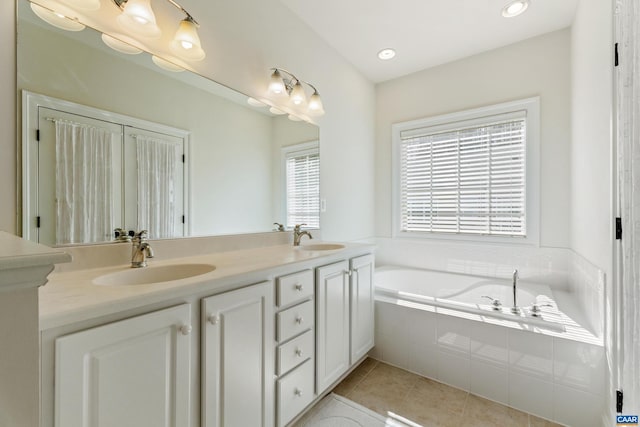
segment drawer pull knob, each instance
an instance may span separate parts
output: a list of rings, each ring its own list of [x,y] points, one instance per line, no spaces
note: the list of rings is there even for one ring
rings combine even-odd
[[[297,388],[294,390],[294,394],[299,397],[302,397],[303,393],[301,389]]]
[[[302,357],[303,355],[303,350],[298,348],[298,349],[295,350],[295,354],[299,357]]]
[[[295,285],[295,289],[298,291],[302,291],[304,289],[303,285],[298,283],[298,284]]]
[[[183,336],[184,334],[185,336],[190,334],[192,330],[192,326],[190,325],[182,325],[179,329]]]
[[[295,318],[295,322],[299,324],[302,324],[304,320],[302,316],[298,316]]]
[[[216,325],[219,321],[219,317],[217,315],[213,315],[213,314],[208,317],[208,321],[213,325]]]

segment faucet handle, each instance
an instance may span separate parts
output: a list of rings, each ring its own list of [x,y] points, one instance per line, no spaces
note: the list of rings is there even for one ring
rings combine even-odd
[[[281,232],[285,231],[284,225],[280,223],[274,222],[273,225],[277,226],[276,231],[280,231]]]
[[[303,224],[299,224],[295,225],[294,230],[298,232],[299,232],[302,226],[306,226],[307,224],[305,223],[301,223]]]
[[[134,237],[141,239],[144,239],[148,237],[148,231],[146,230],[142,230],[138,232],[136,232]]]
[[[502,303],[498,300],[500,299],[495,299],[489,296],[483,295],[482,298],[486,298],[490,300],[491,300],[492,304],[491,304],[494,310],[499,310],[502,305]]]

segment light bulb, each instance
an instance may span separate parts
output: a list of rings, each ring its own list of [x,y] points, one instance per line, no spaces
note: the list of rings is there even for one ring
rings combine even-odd
[[[30,6],[34,13],[40,18],[46,22],[58,28],[69,31],[82,31],[86,26],[66,16],[62,13],[53,11],[32,2]]]
[[[156,38],[160,37],[161,32],[156,23],[156,19],[150,4],[150,0],[128,0],[125,4],[122,14],[119,15],[117,19],[121,26],[143,37]]]
[[[311,96],[309,100],[308,107],[308,114],[312,116],[320,116],[325,114],[321,98],[318,92],[314,90],[314,92]]]
[[[297,81],[292,90],[290,96],[291,101],[294,105],[301,106],[305,105],[306,103],[306,95],[300,81]]]
[[[276,95],[284,95],[286,92],[286,88],[282,77],[278,69],[275,69],[271,77],[268,89],[269,92]]]
[[[187,60],[199,61],[205,58],[205,52],[201,47],[201,43],[197,31],[197,26],[191,19],[187,18],[180,22],[178,29],[170,46],[173,53]]]

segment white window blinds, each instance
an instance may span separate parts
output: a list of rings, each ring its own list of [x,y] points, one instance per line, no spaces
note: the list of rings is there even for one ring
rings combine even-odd
[[[289,151],[285,153],[286,181],[286,227],[293,227],[297,224],[306,224],[306,228],[319,228],[319,183],[320,179],[319,172],[319,151],[317,147],[299,151]]]
[[[525,204],[525,173],[526,111],[471,120],[466,122],[407,130],[400,133],[400,210],[401,232],[416,232],[526,237]]]

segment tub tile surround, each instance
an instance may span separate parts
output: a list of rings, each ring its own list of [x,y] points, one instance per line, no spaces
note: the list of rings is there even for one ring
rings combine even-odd
[[[502,327],[413,307],[409,309],[400,305],[378,300],[376,304],[376,346],[370,355],[376,359],[526,412],[569,425],[582,427],[597,426],[604,398],[605,353],[601,345],[584,343],[555,336]]]

